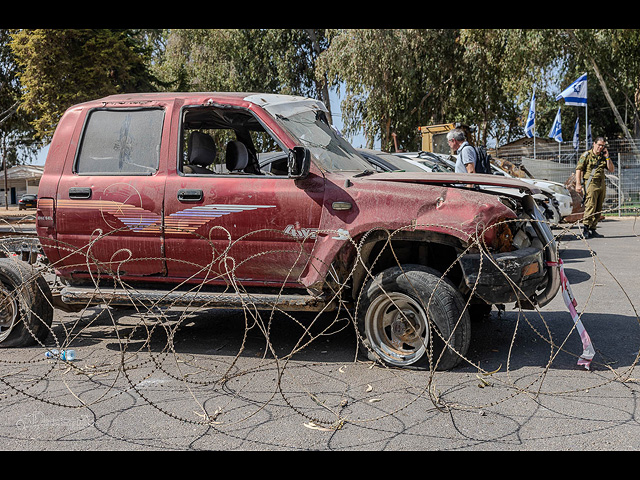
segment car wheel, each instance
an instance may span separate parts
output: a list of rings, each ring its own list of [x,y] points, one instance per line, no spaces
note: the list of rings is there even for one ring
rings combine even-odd
[[[51,293],[46,281],[30,266],[24,262],[8,258],[0,258],[0,347],[21,347],[43,342],[49,333],[53,317],[53,311]]]
[[[368,357],[396,367],[431,368],[438,370],[448,370],[459,364],[468,351],[470,340],[470,320],[462,295],[436,271],[419,265],[406,265],[387,269],[369,280],[362,290],[359,307],[358,324],[362,342],[368,353]]]

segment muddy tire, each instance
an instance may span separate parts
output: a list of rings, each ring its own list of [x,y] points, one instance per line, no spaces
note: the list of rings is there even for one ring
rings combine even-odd
[[[22,347],[42,343],[49,333],[53,317],[53,310],[50,290],[45,280],[27,263],[9,258],[0,258],[0,347]]]
[[[358,326],[363,345],[368,353],[368,357],[396,367],[431,368],[438,370],[448,370],[458,365],[468,351],[470,340],[470,319],[462,295],[436,271],[419,265],[406,265],[387,269],[369,280],[362,289],[358,313]]]

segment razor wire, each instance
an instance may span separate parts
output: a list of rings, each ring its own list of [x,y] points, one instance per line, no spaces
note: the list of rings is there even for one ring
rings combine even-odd
[[[282,251],[263,251],[239,261],[233,255],[234,244],[267,230],[257,230],[235,241],[228,230],[215,226],[199,239],[210,244],[211,254],[208,262],[149,257],[135,259],[129,249],[118,249],[107,263],[95,258],[94,245],[121,230],[95,231],[90,241],[80,248],[58,241],[58,250],[66,252],[62,261],[80,256],[89,274],[95,298],[72,314],[55,316],[44,342],[34,336],[36,346],[26,348],[34,354],[29,361],[12,360],[9,349],[0,350],[0,362],[4,371],[0,378],[4,396],[22,396],[60,408],[85,409],[124,395],[134,394],[156,410],[175,421],[209,427],[222,434],[258,415],[271,404],[282,402],[310,428],[337,431],[349,424],[370,424],[394,416],[425,398],[440,413],[458,409],[481,411],[520,396],[569,395],[596,389],[615,382],[632,382],[640,351],[629,367],[617,372],[606,360],[593,359],[601,374],[572,389],[545,389],[545,382],[560,354],[581,357],[568,346],[579,328],[567,312],[567,319],[574,324],[564,338],[555,339],[542,311],[536,307],[531,311],[541,329],[517,301],[509,349],[503,364],[488,371],[468,354],[458,353],[464,360],[457,370],[475,374],[480,390],[494,385],[495,398],[480,399],[476,404],[456,399],[453,389],[440,381],[451,373],[438,371],[438,360],[428,344],[429,366],[423,369],[402,369],[382,363],[365,343],[358,325],[360,295],[349,299],[349,286],[356,268],[363,268],[365,277],[362,284],[374,276],[379,256],[364,261],[361,252],[371,232],[359,238],[345,237],[356,256],[343,278],[331,274],[331,266],[327,264],[329,293],[325,305],[336,304],[335,309],[301,313],[278,308],[260,309],[251,301],[250,290],[236,274],[239,266],[265,255],[279,255]],[[222,294],[231,293],[243,299],[237,311],[245,323],[240,338],[224,340],[239,342],[236,353],[224,356],[217,352],[187,353],[176,344],[176,337],[187,328],[193,313],[207,310],[208,305],[191,307],[188,302],[179,306],[140,303],[135,300],[136,287],[121,276],[128,263],[154,261],[181,262],[194,268],[196,273],[166,293],[199,293],[208,282],[223,282]],[[520,331],[526,327],[550,349],[547,363],[524,383],[514,377],[511,363],[519,354],[516,343]],[[333,361],[299,360],[299,356],[328,337],[350,330],[354,339],[352,360],[337,367]],[[484,241],[486,229],[512,224],[518,219],[508,219],[487,227],[481,225],[440,278],[443,283],[461,256],[470,251],[481,252],[479,280],[485,261],[494,262]],[[556,237],[576,235],[591,253],[594,280],[586,298],[578,299],[578,319],[587,311],[594,288],[596,267],[601,266],[613,278],[630,305],[640,325],[640,318],[624,287],[592,251],[587,242],[571,229],[577,224],[564,225]],[[11,292],[5,291],[3,301],[17,305],[23,319],[29,306],[16,299],[39,276],[55,280],[57,264],[39,261],[32,265],[32,275]],[[158,375],[172,383],[175,392],[191,403],[189,407],[173,408],[154,395],[153,383]],[[376,230],[400,268],[404,267],[393,247],[395,237],[408,230],[452,227],[416,223],[394,230]],[[288,322],[300,332],[290,350],[281,355],[273,333],[274,324]],[[297,261],[307,262],[314,256],[305,249],[311,238],[297,239],[297,248],[286,251],[296,257],[277,293],[281,296]],[[115,288],[131,293],[131,306],[123,323],[120,307],[111,306],[106,292]],[[57,349],[75,348],[79,354],[77,361],[45,358],[44,353]],[[112,338],[115,346],[112,352],[86,345],[96,336]],[[407,394],[404,400],[385,406],[383,399],[393,393],[380,384],[391,385]],[[247,355],[247,340],[255,333],[264,344],[258,357]],[[14,247],[17,238],[0,239],[0,250],[18,262]],[[428,318],[431,335],[439,335],[446,348],[454,348]],[[271,378],[269,391],[254,391],[253,384]],[[465,297],[464,309],[453,330],[469,308],[476,284]],[[519,299],[524,292],[505,273],[504,277]],[[214,233],[222,233],[227,243],[220,249],[212,240]],[[54,381],[62,382],[63,390],[49,390]],[[430,312],[431,298],[422,300],[426,312]],[[318,234],[338,235],[344,232],[319,230]],[[317,378],[297,375],[298,371],[317,374]],[[51,297],[41,292],[54,309]]]

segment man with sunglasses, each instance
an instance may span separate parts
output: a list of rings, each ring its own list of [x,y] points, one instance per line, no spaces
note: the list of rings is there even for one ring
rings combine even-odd
[[[605,168],[610,172],[614,172],[614,166],[609,156],[605,139],[602,137],[597,137],[593,144],[593,148],[585,152],[581,156],[576,167],[576,183],[575,188],[577,193],[584,196],[584,202],[585,210],[583,216],[583,234],[586,239],[600,235],[596,233],[596,227],[600,218],[606,191]],[[583,188],[583,179],[586,185]]]

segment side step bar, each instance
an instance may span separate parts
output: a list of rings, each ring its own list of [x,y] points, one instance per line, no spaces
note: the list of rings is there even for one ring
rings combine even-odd
[[[334,310],[333,305],[327,303],[323,297],[301,294],[245,293],[226,292],[135,289],[115,289],[111,288],[93,289],[70,287],[63,287],[58,294],[54,293],[54,303],[61,308],[69,307],[73,310],[78,310],[73,308],[104,304],[112,306],[127,306],[131,307],[135,305],[149,307],[157,306],[196,307],[231,309],[249,308],[259,310],[270,310],[274,308],[286,311],[307,311]]]

